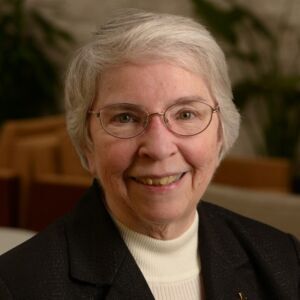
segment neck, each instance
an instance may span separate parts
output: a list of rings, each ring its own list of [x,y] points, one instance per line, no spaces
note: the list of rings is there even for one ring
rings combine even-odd
[[[142,234],[158,240],[171,240],[175,239],[179,237],[185,232],[189,229],[193,222],[194,222],[196,213],[188,220],[180,221],[179,221],[171,223],[144,223],[139,225],[141,226],[136,227],[126,226],[130,229]],[[142,228],[139,230],[135,230],[135,228]]]
[[[128,218],[128,216],[123,216],[122,212],[118,213],[115,209],[113,214],[112,211],[108,206],[108,210],[113,218],[114,219],[121,223],[129,229],[133,231],[152,238],[159,240],[170,240],[175,239],[180,236],[189,229],[195,219],[197,213],[196,209],[189,217],[185,216],[180,219],[173,220],[170,222],[169,220],[157,221],[152,221],[141,219],[136,216],[132,216]]]

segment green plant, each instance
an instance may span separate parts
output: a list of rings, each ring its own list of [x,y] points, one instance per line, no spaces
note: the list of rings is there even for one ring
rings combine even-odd
[[[287,158],[294,162],[299,161],[300,127],[300,68],[297,62],[300,40],[299,32],[289,24],[288,14],[283,14],[273,27],[268,26],[266,20],[261,20],[250,10],[238,4],[233,0],[224,1],[222,7],[209,0],[192,0],[198,17],[202,19],[221,42],[228,58],[233,64],[238,75],[234,82],[233,89],[235,101],[242,112],[246,111],[250,106],[255,109],[256,119],[249,119],[246,114],[243,121],[247,127],[248,134],[253,135],[253,125],[259,125],[262,137],[262,142],[256,137],[251,139],[259,155],[282,157]],[[295,42],[295,53],[289,52],[290,48],[282,49],[291,46],[285,42],[286,36],[292,36]],[[283,49],[289,55],[288,59],[283,62],[281,55]],[[287,68],[289,62],[292,68]],[[290,5],[294,4],[290,0]]]
[[[40,12],[36,9],[28,8],[24,0],[0,0],[0,108],[0,124],[7,119],[11,119],[32,117],[44,114],[49,114],[57,112],[58,108],[58,104],[57,100],[59,89],[59,78],[57,65],[52,57],[59,54],[66,44],[73,41],[71,35],[48,19]]]

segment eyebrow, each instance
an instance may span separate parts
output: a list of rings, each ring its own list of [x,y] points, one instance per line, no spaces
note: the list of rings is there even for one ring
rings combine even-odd
[[[210,102],[208,100],[197,95],[193,95],[191,96],[184,96],[176,99],[172,101],[165,106],[165,109],[173,105],[178,104],[183,104],[193,102],[202,102],[206,103]],[[134,103],[128,102],[115,102],[117,103],[108,104],[102,107],[97,109],[96,111],[100,111],[102,109],[108,106],[116,105],[123,105],[124,108],[129,108],[127,109],[134,107],[139,107],[144,109],[147,111],[146,107],[145,107],[142,105]]]
[[[199,96],[184,96],[186,97],[181,97],[177,99],[173,102],[173,104],[182,103],[193,102],[197,101],[198,102],[203,102],[208,103],[208,100]]]

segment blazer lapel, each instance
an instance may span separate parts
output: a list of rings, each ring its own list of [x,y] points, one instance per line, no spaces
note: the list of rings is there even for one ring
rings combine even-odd
[[[107,295],[107,300],[128,300],[137,299],[154,300],[154,297],[151,292],[142,274],[136,264],[132,256],[128,255],[123,261]]]
[[[105,295],[105,299],[138,299],[155,300],[142,274],[121,237],[114,223],[104,207],[104,196],[102,192],[98,187],[97,182],[94,185],[82,199],[67,223],[66,227],[66,231],[69,248],[69,253],[70,273],[72,278],[98,287],[99,293],[97,294]]]
[[[199,241],[199,245],[201,261],[201,265],[204,288],[205,298],[211,300],[254,300],[261,299],[261,293],[257,284],[255,275],[250,265],[248,257],[233,234],[233,233],[222,217],[216,215],[211,211],[207,210],[206,203],[200,204]]]

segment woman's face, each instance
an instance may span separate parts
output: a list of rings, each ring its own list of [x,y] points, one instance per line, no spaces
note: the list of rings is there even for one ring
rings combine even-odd
[[[104,131],[96,117],[90,117],[90,132],[93,145],[87,155],[90,172],[98,178],[105,192],[107,207],[115,218],[128,227],[138,232],[160,239],[172,239],[183,233],[193,221],[197,204],[206,189],[218,163],[218,157],[221,145],[219,134],[219,116],[214,112],[210,126],[200,134],[192,136],[179,136],[172,133],[165,127],[161,118],[157,114],[152,118],[145,132],[141,135],[128,139],[119,139],[108,134]],[[97,95],[93,108],[96,111],[107,105],[125,102],[144,106],[149,113],[164,112],[166,108],[184,98],[203,98],[210,106],[215,106],[208,88],[203,80],[198,76],[180,67],[166,63],[154,63],[152,64],[126,64],[109,69],[102,75],[97,88]]]

